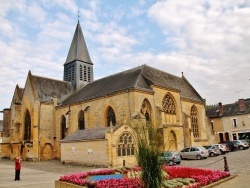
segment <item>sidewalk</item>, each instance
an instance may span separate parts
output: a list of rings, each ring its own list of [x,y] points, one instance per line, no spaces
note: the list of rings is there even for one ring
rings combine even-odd
[[[14,166],[7,165],[0,163],[0,188],[17,188],[15,187],[22,188],[45,188],[43,187],[50,188],[54,188],[55,186],[55,180],[58,180],[59,178],[62,174],[58,174],[31,169],[26,168],[22,168],[21,171],[21,176],[20,174],[21,181],[14,181],[14,177],[15,173]]]

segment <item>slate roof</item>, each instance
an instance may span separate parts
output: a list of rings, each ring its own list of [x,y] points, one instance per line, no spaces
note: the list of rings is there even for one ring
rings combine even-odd
[[[17,93],[20,99],[22,100],[24,89],[25,88],[20,88],[17,84]]]
[[[96,98],[117,92],[121,91],[125,91],[129,89],[137,89],[146,91],[150,92],[154,92],[150,86],[152,85],[156,85],[171,89],[179,90],[182,98],[190,99],[196,101],[202,102],[204,101],[201,97],[184,76],[178,77],[160,70],[151,67],[146,65],[142,65],[135,68],[124,71],[89,83],[72,94],[66,99],[62,103],[62,105],[65,105],[84,101]]]
[[[90,58],[89,54],[85,41],[81,27],[79,22],[79,20],[74,34],[70,48],[68,54],[66,61],[64,65],[65,65],[72,62],[73,61],[77,60],[82,61],[89,64],[93,64]]]
[[[244,114],[249,114],[250,112],[250,99],[245,99],[246,110],[244,111],[240,111],[239,103],[238,101],[234,103],[222,105],[223,111],[223,112],[220,116],[219,109],[219,105],[211,105],[206,107],[206,115],[210,118],[223,117],[230,116],[234,116]]]
[[[110,127],[100,127],[91,129],[78,130],[72,134],[60,141],[63,142],[68,142],[77,141],[90,140],[101,139],[105,139],[105,133],[109,132],[110,131]],[[116,126],[113,126],[113,129],[114,131],[118,129],[120,127]]]
[[[73,90],[72,86],[70,82],[62,81],[49,78],[42,77],[34,75],[32,75],[32,79],[36,88],[40,101],[43,102],[51,101],[51,97],[56,97],[58,98],[58,102],[60,102],[66,98],[69,94],[73,92]]]
[[[14,98],[14,95],[12,100],[16,100],[11,102],[17,103],[21,103],[23,95],[24,89],[25,88],[20,88],[18,84],[17,83],[15,91],[17,95],[18,96]]]

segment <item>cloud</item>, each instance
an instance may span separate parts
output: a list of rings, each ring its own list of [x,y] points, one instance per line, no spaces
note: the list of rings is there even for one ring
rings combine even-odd
[[[169,0],[167,1],[158,1],[149,9],[148,13],[149,17],[157,23],[161,27],[167,43],[172,45],[178,54],[175,61],[178,65],[182,64],[186,70],[192,72],[192,81],[198,85],[211,100],[209,101],[215,101],[215,97],[220,96],[221,100],[223,95],[229,95],[239,88],[245,88],[246,81],[242,82],[241,79],[246,79],[242,75],[249,75],[248,70],[250,70],[250,54],[248,53],[250,49],[250,33],[248,32],[250,28],[250,3],[245,1],[202,1],[198,0],[188,1],[181,1]],[[208,90],[213,87],[217,89],[217,95],[213,96]],[[199,74],[206,78],[203,81],[205,87],[201,87],[202,83],[193,78],[202,79]],[[183,59],[181,54],[184,54],[186,62],[179,63],[177,59]],[[191,63],[188,63],[190,59]]]

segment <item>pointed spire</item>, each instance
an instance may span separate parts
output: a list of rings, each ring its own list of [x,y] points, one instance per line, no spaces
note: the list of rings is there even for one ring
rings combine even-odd
[[[88,51],[83,34],[79,21],[79,19],[77,25],[74,35],[66,61],[64,65],[65,65],[72,62],[73,61],[77,60],[80,61],[93,65],[93,64],[90,58]]]

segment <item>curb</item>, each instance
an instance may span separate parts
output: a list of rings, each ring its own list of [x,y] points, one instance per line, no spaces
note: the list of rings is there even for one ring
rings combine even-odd
[[[204,188],[211,188],[216,186],[220,184],[230,180],[238,176],[236,175],[230,175],[229,177],[222,179],[216,182],[215,182],[203,187]]]

